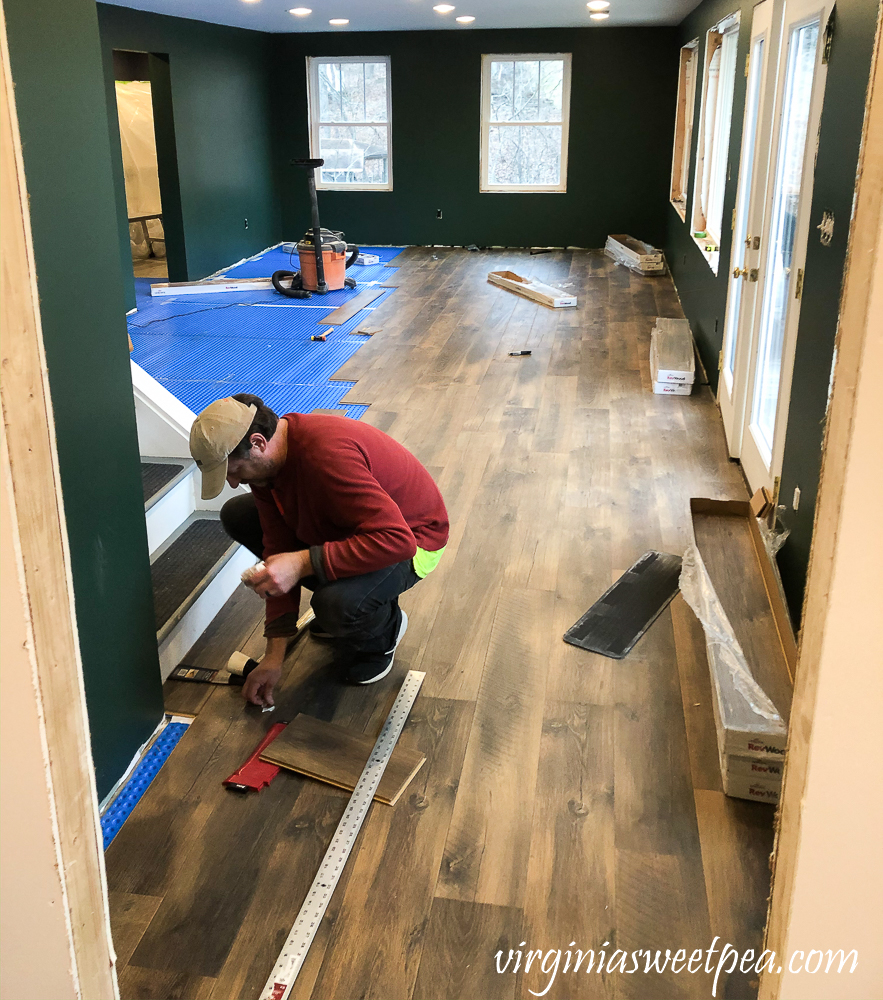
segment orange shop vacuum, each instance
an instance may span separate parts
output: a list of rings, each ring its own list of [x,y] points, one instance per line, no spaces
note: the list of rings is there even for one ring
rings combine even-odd
[[[299,271],[280,270],[273,273],[271,280],[276,291],[284,296],[294,298],[310,298],[313,292],[323,294],[346,287],[356,288],[355,278],[345,276],[345,272],[355,261],[359,254],[359,248],[344,241],[344,233],[325,229],[320,227],[315,178],[315,170],[324,164],[324,159],[297,159],[291,161],[292,165],[306,168],[311,204],[311,227],[296,245],[300,267]]]

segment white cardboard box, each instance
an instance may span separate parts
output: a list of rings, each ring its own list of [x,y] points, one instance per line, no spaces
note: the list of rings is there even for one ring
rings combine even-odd
[[[656,381],[654,372],[653,391],[654,394],[662,394],[679,395],[683,396],[691,394],[693,388],[692,384],[679,384],[674,382],[660,381]]]
[[[650,363],[654,373],[653,377],[655,382],[670,382],[684,384],[692,384],[695,380],[695,352],[689,322],[685,319],[673,319],[658,317],[651,333]]]

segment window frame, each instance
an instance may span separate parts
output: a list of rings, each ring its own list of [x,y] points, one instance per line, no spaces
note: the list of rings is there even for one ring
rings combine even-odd
[[[699,37],[680,48],[678,85],[670,189],[670,202],[679,215],[682,221],[686,223],[690,182],[689,171],[695,109],[696,81],[698,73],[699,53]],[[693,71],[688,75],[687,70],[691,65]]]
[[[391,63],[390,56],[371,55],[367,56],[306,56],[308,126],[310,141],[310,154],[312,158],[321,158],[319,136],[321,126],[370,127],[384,126],[387,130],[387,180],[385,184],[348,183],[323,181],[321,168],[317,169],[315,181],[317,190],[391,192],[393,188],[392,98]],[[386,65],[386,90],[387,122],[321,122],[319,114],[319,83],[318,78],[319,66],[323,64],[362,63],[382,63]]]
[[[732,131],[732,120],[738,52],[741,11],[736,11],[713,26],[706,33],[705,57],[703,63],[703,85],[690,221],[691,235],[714,273],[718,273],[724,223],[723,210],[728,180],[729,148]],[[712,147],[709,156],[705,147],[708,114],[709,68],[717,50],[721,53],[717,84],[714,94],[713,120],[711,133]],[[710,226],[706,210],[717,198],[718,194],[721,212],[718,233]],[[728,98],[726,135],[724,139],[720,112]],[[732,53],[732,66],[725,66],[725,48],[730,45]],[[708,172],[708,206],[701,196]],[[697,231],[704,231],[707,235],[703,237],[694,236]]]
[[[480,193],[566,193],[567,183],[572,53],[537,53],[491,54],[482,54],[481,75],[480,132],[480,166],[479,187]],[[561,122],[529,121],[507,123],[491,122],[490,117],[491,85],[491,64],[496,61],[564,61]],[[559,182],[555,185],[493,185],[489,183],[489,133],[491,125],[498,126],[553,125],[562,127],[561,150],[561,166]]]

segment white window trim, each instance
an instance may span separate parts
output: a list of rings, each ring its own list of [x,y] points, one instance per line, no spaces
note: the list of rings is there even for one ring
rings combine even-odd
[[[699,37],[680,48],[679,57],[679,71],[675,127],[673,146],[670,192],[670,202],[679,215],[682,221],[686,222],[689,180],[689,165],[692,141],[699,53]],[[685,68],[688,57],[692,62],[692,71],[689,81],[685,81],[686,72]],[[683,198],[677,198],[676,183],[679,179],[679,189],[683,192]]]
[[[730,124],[726,143],[721,146],[718,128],[719,122],[715,121],[715,139],[710,170],[714,170],[723,157],[723,174],[721,182],[724,187],[721,197],[722,205],[727,182],[729,146],[732,129],[732,104],[735,88],[735,72],[738,68],[738,35],[742,12],[738,11],[723,19],[708,30],[706,34],[701,107],[696,161],[693,183],[692,208],[690,222],[691,236],[714,273],[718,274],[720,251],[723,232],[715,233],[709,227],[706,219],[704,229],[708,235],[704,239],[693,235],[698,226],[696,214],[701,201],[699,194],[705,157],[704,147],[706,118],[709,112],[707,99],[708,83],[708,69],[713,53],[708,52],[713,34],[718,34],[724,37],[735,34],[735,64],[730,99]],[[715,100],[715,111],[717,107],[721,83],[727,85],[722,71],[718,79],[718,93]],[[719,226],[724,229],[723,211]],[[725,43],[722,37],[721,46]]]
[[[309,126],[311,158],[320,158],[319,128],[321,124],[319,114],[318,67],[324,63],[385,63],[387,68],[386,74],[387,122],[356,122],[326,123],[326,125],[359,126],[373,127],[381,125],[386,127],[388,140],[387,183],[383,185],[373,184],[359,184],[326,182],[321,180],[321,169],[316,171],[316,190],[359,191],[388,192],[393,190],[393,163],[391,81],[391,61],[389,56],[307,56],[306,63]]]
[[[569,137],[569,121],[572,54],[568,53],[538,53],[526,54],[482,54],[481,94],[480,169],[480,193],[566,193]],[[488,147],[490,126],[503,124],[490,121],[490,105],[491,89],[490,84],[491,62],[496,61],[537,61],[563,61],[564,67],[562,97],[562,117],[560,122],[518,122],[511,125],[553,125],[562,127],[562,141],[560,182],[556,185],[492,185],[488,183],[489,155]]]

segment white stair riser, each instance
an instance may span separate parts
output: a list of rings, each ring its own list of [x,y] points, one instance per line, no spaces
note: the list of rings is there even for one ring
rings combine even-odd
[[[149,551],[151,558],[156,551],[196,509],[197,480],[194,469],[146,511],[146,519]]]
[[[159,653],[162,679],[164,682],[200,636],[240,583],[243,570],[257,562],[255,555],[241,545],[218,573],[179,622],[159,646]]]

